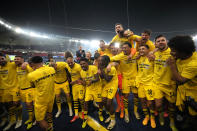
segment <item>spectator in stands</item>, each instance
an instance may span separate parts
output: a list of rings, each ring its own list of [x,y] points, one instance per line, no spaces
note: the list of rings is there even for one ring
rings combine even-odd
[[[79,50],[77,51],[76,52],[76,56],[85,57],[85,51],[84,49],[83,51],[81,46],[79,46]]]

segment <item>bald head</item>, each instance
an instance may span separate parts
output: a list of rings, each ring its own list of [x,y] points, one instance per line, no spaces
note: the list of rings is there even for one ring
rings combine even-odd
[[[70,68],[73,68],[75,63],[74,62],[73,58],[72,57],[68,57],[66,61]]]

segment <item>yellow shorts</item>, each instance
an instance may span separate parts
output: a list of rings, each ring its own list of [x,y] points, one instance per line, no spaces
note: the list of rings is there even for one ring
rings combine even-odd
[[[138,90],[135,86],[135,80],[133,79],[123,77],[122,82],[122,90],[123,94],[128,94],[132,92],[132,93],[137,94],[138,92]]]
[[[61,84],[56,84],[55,82],[55,94],[58,95],[61,93],[61,89],[62,91],[63,89],[64,93],[69,94],[70,93],[70,89],[68,81],[65,82]]]
[[[138,97],[141,98],[146,98],[148,100],[154,100],[154,97],[155,93],[154,89],[152,85],[149,85],[139,84],[138,89]]]
[[[102,101],[101,94],[102,91],[101,88],[94,90],[92,90],[88,88],[86,88],[85,96],[85,100],[86,102],[89,101],[94,100],[96,102],[101,102]]]
[[[30,88],[30,89],[23,90],[22,88],[20,91],[20,98],[22,102],[27,102],[27,103],[35,101],[34,100],[34,88]]]
[[[72,88],[73,100],[76,101],[79,99],[84,99],[85,89],[83,85],[80,85],[76,84],[72,86]]]
[[[175,103],[176,101],[176,85],[166,85],[153,83],[153,87],[155,90],[155,96],[154,94],[155,99],[160,99],[164,97],[171,103]]]
[[[51,113],[53,109],[54,100],[54,96],[52,100],[45,103],[39,104],[38,105],[35,101],[34,108],[36,121],[40,121],[45,119],[46,113]]]
[[[10,89],[6,89],[3,91],[3,95],[2,102],[13,102],[21,100],[20,99],[19,90],[18,86],[17,88]]]
[[[109,99],[113,99],[117,91],[118,87],[118,82],[116,86],[116,84],[112,85],[108,85],[108,84],[104,86],[104,88],[102,90],[101,96]]]

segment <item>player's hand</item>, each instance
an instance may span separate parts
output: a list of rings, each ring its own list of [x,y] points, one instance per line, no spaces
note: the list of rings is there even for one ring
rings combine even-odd
[[[166,62],[169,66],[175,66],[176,65],[176,61],[173,57],[169,57]]]
[[[69,83],[72,85],[76,84],[76,81],[73,81]]]
[[[23,71],[24,70],[27,68],[28,62],[24,62],[21,67]]]
[[[154,61],[155,59],[155,55],[152,53],[148,54],[147,56],[149,60],[150,61]]]
[[[90,86],[92,83],[92,81],[91,81],[86,85]]]
[[[139,53],[136,57],[136,60],[140,59],[141,55]]]
[[[76,83],[80,85],[83,85],[83,81],[79,79],[80,80],[76,80]]]
[[[132,53],[127,57],[128,59],[129,61],[132,57],[133,56]]]

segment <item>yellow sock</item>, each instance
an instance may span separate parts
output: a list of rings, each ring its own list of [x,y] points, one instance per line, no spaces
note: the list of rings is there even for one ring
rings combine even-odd
[[[174,125],[174,120],[175,108],[170,107],[168,108],[169,114],[170,124],[173,125]]]
[[[8,109],[9,111],[8,112],[10,120],[10,122],[15,122],[16,120],[15,109],[16,111],[16,106],[13,106]]]
[[[125,113],[125,115],[128,115],[128,100],[124,98],[123,101]]]
[[[61,111],[61,101],[60,97],[56,97],[56,102],[58,110],[59,111]]]
[[[133,99],[134,103],[134,112],[137,112],[139,100],[138,98],[135,98]]]
[[[84,119],[86,120],[88,116],[87,117],[88,111],[84,111]]]
[[[145,117],[149,117],[148,109],[146,107],[145,109],[144,107],[143,112],[145,116]]]
[[[29,120],[27,121],[32,122],[33,122],[34,115],[33,110],[33,108],[28,108],[27,110],[28,112]]]
[[[53,120],[52,115],[47,115],[47,121],[49,125],[49,128],[52,128],[53,126]]]
[[[80,102],[82,113],[84,110],[84,100],[80,100]]]
[[[102,114],[103,109],[100,109],[99,107],[99,115],[103,115]]]
[[[154,113],[155,111],[154,110],[150,110],[151,118],[155,118]]]
[[[128,115],[128,109],[124,109],[125,113],[125,115]]]
[[[77,101],[72,102],[74,103],[74,106],[75,116],[78,116],[78,112],[79,102]]]

